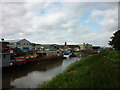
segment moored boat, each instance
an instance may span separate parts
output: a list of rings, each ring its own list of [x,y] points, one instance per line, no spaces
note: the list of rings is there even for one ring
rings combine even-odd
[[[69,58],[71,54],[71,51],[67,50],[65,50],[63,54],[63,58]]]
[[[15,61],[11,61],[10,64],[10,66],[16,65],[20,65],[25,64],[28,62],[25,60],[16,59]]]

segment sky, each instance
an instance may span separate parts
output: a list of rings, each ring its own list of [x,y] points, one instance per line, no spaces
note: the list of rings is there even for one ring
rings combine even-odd
[[[108,41],[110,40],[110,36],[118,29],[118,3],[116,2],[71,2],[67,0],[66,2],[61,0],[45,1],[28,2],[23,0],[22,2],[1,2],[0,4],[1,8],[0,10],[1,16],[0,20],[1,24],[0,23],[0,28],[2,31],[0,33],[0,37],[6,39],[4,40],[21,39],[25,38],[31,42],[42,44],[63,44],[66,42],[69,44],[77,44],[88,43],[93,45],[108,46]]]

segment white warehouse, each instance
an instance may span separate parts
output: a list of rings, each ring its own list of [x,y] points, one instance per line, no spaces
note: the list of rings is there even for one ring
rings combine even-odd
[[[23,51],[28,51],[32,49],[32,47],[31,42],[25,39],[21,39],[17,40],[5,40],[5,42],[9,42],[9,47],[11,48],[15,48],[19,49]]]

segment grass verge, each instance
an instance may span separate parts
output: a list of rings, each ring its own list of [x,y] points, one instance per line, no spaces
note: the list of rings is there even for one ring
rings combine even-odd
[[[38,86],[37,89],[44,88],[120,88],[120,86],[118,85],[120,82],[119,78],[120,66],[120,51],[111,50],[107,50],[96,54],[95,55],[91,55],[79,61],[73,63],[68,67],[67,68],[64,72],[58,75],[51,80],[46,83],[43,84]]]

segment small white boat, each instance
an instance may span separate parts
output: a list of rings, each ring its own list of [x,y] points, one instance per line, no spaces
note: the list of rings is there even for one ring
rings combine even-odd
[[[64,58],[69,58],[71,54],[71,52],[69,51],[64,51],[63,59]]]
[[[63,57],[65,58],[69,58],[71,56],[69,54],[67,55],[64,54]]]

